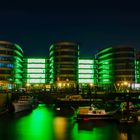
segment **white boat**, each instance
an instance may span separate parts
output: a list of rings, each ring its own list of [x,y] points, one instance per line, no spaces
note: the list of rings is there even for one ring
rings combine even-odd
[[[14,103],[12,103],[14,107],[14,112],[16,112],[14,113],[23,111],[27,110],[31,110],[33,108],[33,104],[34,100],[33,97],[29,96],[20,96],[18,100],[13,102]]]
[[[85,120],[100,119],[113,119],[113,115],[117,112],[116,111],[112,111],[106,112],[106,110],[104,109],[99,109],[93,105],[89,106],[81,107],[79,107],[77,114],[77,120]]]

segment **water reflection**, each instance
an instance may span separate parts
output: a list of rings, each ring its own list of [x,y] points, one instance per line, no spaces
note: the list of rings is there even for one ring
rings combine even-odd
[[[49,140],[53,139],[53,122],[52,124],[53,114],[50,112],[49,112],[45,106],[41,106],[41,104],[37,109],[33,110],[33,112],[27,116],[25,116],[17,120],[15,130],[18,135],[19,133],[20,140],[40,140],[38,139],[44,140],[48,139]]]
[[[140,126],[139,122],[135,124],[131,124],[119,125],[119,129],[120,135],[119,140],[140,140]]]
[[[66,133],[67,129],[67,122],[66,118],[60,117],[58,117],[54,119],[54,129],[55,135],[57,139],[62,140],[66,139],[66,135],[67,131]]]
[[[116,130],[116,126],[115,124],[103,121],[99,121],[95,120],[96,121],[90,121],[80,122],[75,125],[75,131],[78,131],[76,132],[75,133],[75,140],[85,140],[83,139],[89,140],[93,139],[102,140],[112,140],[110,139],[118,140],[118,132]]]
[[[0,140],[93,140],[125,140],[140,140],[140,124],[130,125],[118,125],[117,123],[108,121],[88,121],[76,122],[72,117],[60,116],[56,116],[54,115],[55,113],[45,105],[39,105],[36,109],[31,112],[27,112],[16,114],[17,115],[11,114],[0,117]]]

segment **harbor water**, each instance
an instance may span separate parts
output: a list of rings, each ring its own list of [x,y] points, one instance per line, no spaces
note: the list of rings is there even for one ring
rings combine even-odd
[[[56,115],[52,108],[43,104],[40,104],[39,106],[30,112],[25,112],[14,114],[15,113],[9,114],[7,114],[0,116],[0,140],[140,140],[140,125],[139,123],[133,124],[127,124],[121,125],[113,121],[96,121],[98,120],[90,121],[86,121],[78,122],[71,116]]]

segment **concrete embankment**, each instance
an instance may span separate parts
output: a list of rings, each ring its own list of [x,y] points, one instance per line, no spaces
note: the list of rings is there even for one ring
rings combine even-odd
[[[1,93],[0,96],[0,115],[2,115],[8,111],[8,110],[7,106],[9,101],[9,95],[6,93]]]

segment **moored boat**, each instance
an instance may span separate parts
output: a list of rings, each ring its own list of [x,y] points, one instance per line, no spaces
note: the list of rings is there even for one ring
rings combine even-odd
[[[97,120],[102,119],[104,120],[105,119],[114,119],[113,115],[117,112],[115,111],[108,111],[108,112],[104,109],[98,109],[96,106],[93,105],[89,106],[79,107],[77,114],[77,120],[88,120],[99,119]]]
[[[34,104],[34,100],[33,97],[29,96],[27,96],[23,95],[25,96],[20,96],[18,100],[13,102],[14,103],[12,103],[14,107],[14,112],[16,112],[14,113],[23,111],[28,110],[32,110]]]

